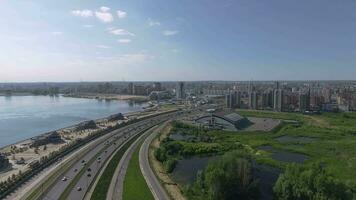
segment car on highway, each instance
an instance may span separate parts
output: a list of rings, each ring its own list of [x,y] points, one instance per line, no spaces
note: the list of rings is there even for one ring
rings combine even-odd
[[[63,182],[64,180],[64,182],[68,180],[68,178],[67,177],[63,177],[62,180]]]
[[[77,191],[81,191],[83,189],[81,187],[77,187]]]

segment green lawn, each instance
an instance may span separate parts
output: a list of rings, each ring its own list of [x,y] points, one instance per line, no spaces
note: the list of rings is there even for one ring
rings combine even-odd
[[[136,148],[134,153],[133,154],[128,167],[125,178],[124,182],[123,195],[123,200],[154,200],[154,198],[142,174],[139,163],[139,151],[142,144],[142,141]]]

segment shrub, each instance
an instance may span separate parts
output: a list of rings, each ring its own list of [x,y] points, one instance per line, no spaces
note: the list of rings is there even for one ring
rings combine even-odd
[[[258,182],[252,178],[252,169],[250,160],[247,155],[243,152],[244,153],[234,151],[226,154],[219,159],[215,161],[210,162],[207,167],[204,171],[197,174],[197,179],[193,186],[188,189],[188,196],[199,199],[223,200],[244,199],[259,199]]]
[[[352,195],[347,186],[335,179],[327,173],[325,169],[320,166],[319,164],[315,164],[310,167],[304,167],[296,164],[292,164],[287,166],[286,170],[278,179],[273,189],[275,194],[276,199],[287,200],[341,200],[345,200],[352,199]]]
[[[171,173],[174,169],[177,163],[177,160],[175,159],[169,159],[163,163],[164,165],[164,167],[167,173]]]

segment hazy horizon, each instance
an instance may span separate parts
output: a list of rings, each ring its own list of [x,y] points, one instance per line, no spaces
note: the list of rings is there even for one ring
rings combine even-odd
[[[0,41],[2,45],[0,52],[0,82],[83,82],[126,81],[227,81],[314,80],[355,80],[356,68],[356,40],[354,36],[356,32],[356,1],[346,0],[341,3],[323,0],[290,2],[275,0],[266,2],[222,0],[170,1],[161,0],[151,1],[115,1],[111,0],[84,2],[79,0],[54,2],[41,0],[31,1],[2,1],[2,11],[0,15]]]

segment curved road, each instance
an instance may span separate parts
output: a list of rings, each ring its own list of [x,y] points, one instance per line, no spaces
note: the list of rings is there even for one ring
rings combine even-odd
[[[102,166],[114,151],[122,145],[129,137],[137,134],[143,130],[157,123],[163,119],[166,119],[173,114],[164,114],[162,115],[156,116],[124,127],[107,134],[108,135],[103,136],[98,139],[91,145],[90,150],[86,152],[84,156],[75,158],[77,161],[71,166],[69,170],[56,180],[54,185],[45,193],[43,199],[47,199],[50,200],[54,199],[58,199],[70,184],[73,178],[80,172],[82,168],[86,168],[85,169],[85,173],[81,174],[79,179],[73,188],[69,188],[70,190],[69,196],[66,198],[75,200],[79,199],[83,199],[85,194],[87,190],[94,178],[96,174],[100,171]],[[67,178],[67,180],[62,180],[63,176]],[[76,190],[80,186],[80,191]],[[91,170],[86,170],[88,167]],[[89,163],[88,161],[93,161]]]
[[[156,200],[166,200],[170,199],[170,198],[158,179],[151,168],[150,165],[148,157],[149,155],[149,147],[154,138],[156,137],[159,132],[156,128],[153,133],[148,136],[143,143],[140,149],[139,156],[139,160],[141,171],[153,195]],[[161,130],[163,126],[161,126],[160,129]]]
[[[107,200],[122,200],[123,188],[124,180],[129,163],[134,152],[137,146],[143,137],[145,137],[149,130],[144,133],[132,144],[130,146],[126,151],[122,158],[121,159],[116,169],[113,177],[111,181],[109,189],[107,195]]]

